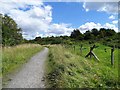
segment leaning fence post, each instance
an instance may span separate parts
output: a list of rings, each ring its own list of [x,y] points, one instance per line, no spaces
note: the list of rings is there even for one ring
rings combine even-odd
[[[114,65],[114,45],[111,50],[111,65]]]
[[[90,47],[90,52],[92,52],[92,47]],[[90,54],[90,58],[92,58],[92,54]]]
[[[91,51],[95,48],[95,45],[92,46],[94,47],[90,47],[90,51],[89,52],[85,57],[85,58],[89,56],[90,56],[90,58],[93,56],[99,61],[98,57]]]

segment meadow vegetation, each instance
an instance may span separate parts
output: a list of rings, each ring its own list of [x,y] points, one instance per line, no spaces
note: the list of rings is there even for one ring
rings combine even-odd
[[[34,39],[30,40],[26,40],[22,35],[22,29],[18,27],[16,23],[10,16],[6,15],[0,15],[1,19],[2,17],[2,22],[0,22],[2,25],[2,50],[0,50],[0,56],[2,59],[2,65],[0,64],[2,71],[0,72],[0,76],[3,75],[3,82],[7,75],[15,71],[28,61],[30,57],[31,57],[42,49],[42,45],[47,45],[50,50],[48,59],[46,62],[46,77],[48,82],[47,83],[48,87],[70,88],[74,88],[95,87],[102,87],[107,88],[111,87],[118,88],[120,85],[120,80],[118,80],[118,78],[120,74],[118,76],[118,66],[120,69],[120,62],[118,61],[120,57],[120,49],[120,32],[116,32],[112,29],[110,29],[100,28],[99,30],[94,28],[91,30],[86,31],[85,33],[81,33],[79,29],[75,29],[71,32],[70,36],[59,36],[53,37],[55,36],[45,37],[35,37]],[[89,51],[90,47],[94,45],[92,44],[96,44],[96,48],[93,51],[98,57],[100,61],[95,60],[92,56],[92,58],[85,58],[85,56]],[[114,62],[114,66],[111,65],[111,55],[110,57],[111,51],[111,47],[112,47],[115,46],[114,56],[115,58]],[[81,54],[80,50],[80,45],[83,45],[82,52]],[[33,44],[28,44],[30,43],[35,43]],[[42,44],[40,45],[37,44]]]
[[[0,47],[0,77],[2,77],[2,47]]]
[[[22,66],[20,65],[22,65],[28,61],[35,53],[39,52],[42,48],[42,46],[38,44],[21,44],[23,45],[19,45],[11,47],[3,47],[2,50],[2,71],[3,81],[5,77],[6,79],[6,75],[7,75],[14,72],[16,70]]]
[[[110,52],[111,48],[110,47],[99,44],[96,44],[98,47],[93,50],[94,52],[98,57],[100,61],[95,60],[94,58],[90,59],[91,58],[85,58],[85,56],[89,51],[89,47],[87,43],[83,45],[83,52],[81,55],[79,47],[79,45],[75,45],[75,51],[73,47],[74,46],[68,45],[64,46],[60,45],[55,45],[49,46],[50,50],[48,59],[46,63],[46,77],[48,82],[48,87],[63,88],[99,88],[97,87],[104,88],[118,88],[120,84],[119,80],[118,79],[118,51],[119,53],[118,49],[115,49],[115,62],[114,66],[111,66],[110,59]],[[105,47],[107,50],[107,52],[104,51]]]

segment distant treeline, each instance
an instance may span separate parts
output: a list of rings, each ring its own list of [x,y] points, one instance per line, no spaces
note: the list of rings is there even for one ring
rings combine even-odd
[[[120,32],[116,33],[118,32],[116,32],[112,29],[99,28],[101,29],[99,30],[98,31],[95,27],[94,29],[86,31],[86,32],[82,34],[79,29],[72,30],[74,31],[70,33],[72,34],[69,36],[61,36],[53,37],[55,36],[47,37],[42,37],[44,38],[40,37],[36,37],[35,39],[31,40],[29,40],[29,42],[43,44],[71,44],[71,45],[75,43],[76,42],[81,42],[88,41],[90,45],[90,43],[98,42],[101,43],[105,45],[111,46],[115,46],[119,48],[120,48]]]
[[[35,39],[31,40],[27,40],[22,37],[22,29],[18,27],[16,23],[10,16],[6,15],[0,15],[0,18],[2,18],[2,22],[0,22],[2,25],[2,45],[5,46],[10,46],[17,45],[23,43],[30,43],[47,44],[71,44],[71,45],[75,43],[76,42],[80,42],[89,41],[89,43],[99,42],[109,46],[111,46],[115,45],[115,46],[120,48],[120,32],[116,32],[112,29],[110,29],[100,28],[99,30],[95,28],[91,30],[86,31],[85,33],[81,33],[79,29],[74,29],[73,32],[71,32],[70,36],[59,36],[53,37],[55,36],[47,37],[36,37]]]

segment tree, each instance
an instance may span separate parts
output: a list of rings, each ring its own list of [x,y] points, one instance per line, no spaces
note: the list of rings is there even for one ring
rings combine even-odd
[[[87,40],[95,38],[94,37],[94,36],[89,30],[85,32],[84,35],[84,39]]]
[[[100,28],[99,32],[100,34],[101,39],[102,38],[106,37],[106,29],[104,28]]]
[[[16,23],[12,18],[7,15],[3,16],[2,17],[2,43],[4,46],[8,45],[13,46],[11,45],[16,45],[21,43],[23,39],[21,32],[22,31],[21,28],[18,28]]]
[[[112,36],[116,34],[116,32],[112,29],[106,29],[106,36]]]
[[[2,14],[0,14],[0,44],[2,44]]]
[[[41,36],[37,37],[33,40],[39,42],[41,41],[41,37],[39,37]]]
[[[98,36],[99,35],[99,31],[95,28],[94,27],[91,31],[94,36]]]
[[[74,30],[71,34],[70,37],[78,40],[82,40],[83,38],[83,34],[78,30],[80,29],[78,29]]]

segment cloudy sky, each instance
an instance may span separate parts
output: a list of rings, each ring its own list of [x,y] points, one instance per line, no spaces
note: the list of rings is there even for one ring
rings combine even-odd
[[[0,13],[4,14],[8,14],[10,16],[17,22],[18,26],[18,27],[22,28],[23,31],[22,32],[24,38],[28,39],[32,39],[36,37],[37,36],[45,37],[47,36],[51,36],[70,35],[70,33],[74,30],[72,29],[78,28],[83,34],[86,30],[90,30],[94,28],[95,28],[99,29],[104,27],[105,28],[109,28],[114,29],[117,33],[118,29],[118,3],[116,2],[44,2],[40,0],[0,0]]]

